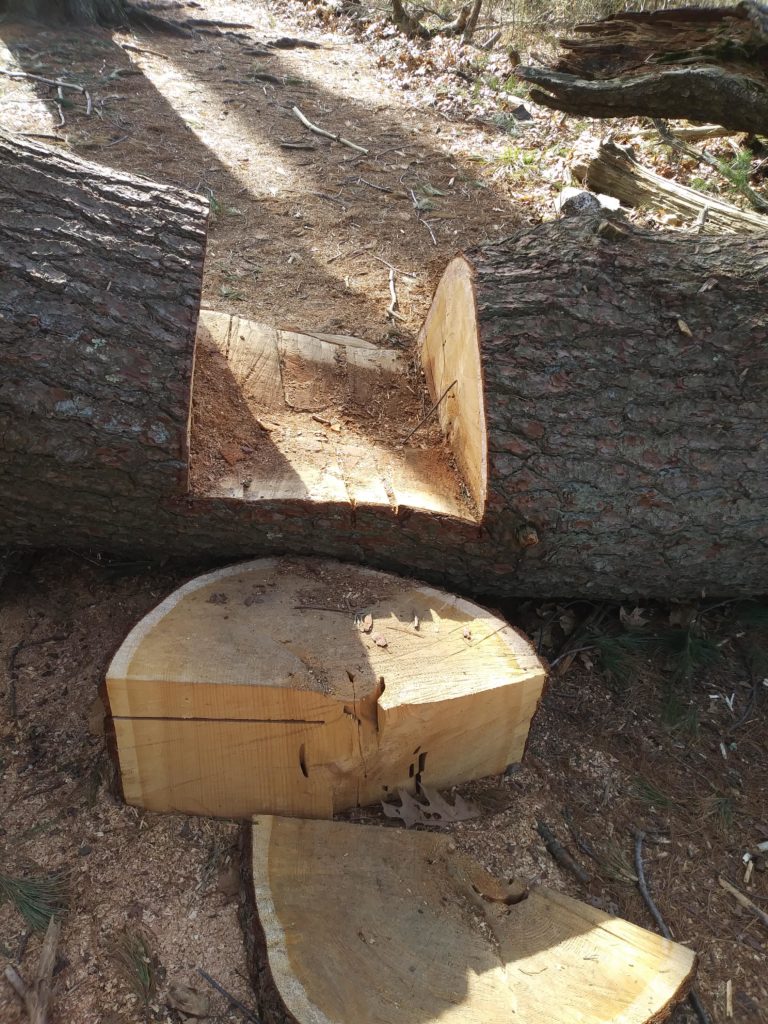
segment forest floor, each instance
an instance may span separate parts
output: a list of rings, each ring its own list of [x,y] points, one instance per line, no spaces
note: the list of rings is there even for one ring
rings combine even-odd
[[[410,350],[440,275],[455,251],[512,233],[517,225],[555,216],[553,200],[569,179],[568,168],[610,130],[634,140],[656,168],[717,189],[709,171],[669,160],[630,123],[574,121],[534,106],[515,85],[506,53],[470,58],[445,42],[428,51],[395,37],[382,22],[352,28],[321,7],[214,1],[169,4],[169,14],[248,23],[242,34],[198,33],[187,39],[151,33],[55,31],[6,23],[0,26],[0,66],[84,83],[94,103],[88,116],[83,95],[67,90],[64,99],[34,80],[0,78],[0,125],[111,166],[179,184],[210,196],[212,215],[202,303],[286,329],[348,334]],[[97,691],[111,656],[135,621],[200,568],[116,562],[89,554],[61,551],[16,555],[0,575],[0,876],[64,872],[69,894],[53,1001],[53,1021],[83,1024],[182,1020],[166,1003],[167,983],[179,979],[211,995],[210,1021],[240,1021],[243,1016],[196,975],[201,967],[246,1004],[252,1004],[233,879],[238,823],[144,813],[121,804],[111,795]],[[650,886],[675,937],[699,952],[698,991],[715,1021],[726,1021],[726,990],[730,990],[734,1022],[768,1022],[765,929],[717,885],[722,874],[768,911],[768,874],[759,855],[746,882],[744,856],[768,839],[765,683],[749,626],[713,613],[698,620],[721,657],[695,669],[684,684],[656,663],[610,684],[590,652],[570,653],[558,663],[520,769],[462,788],[486,809],[481,820],[450,826],[457,842],[498,873],[547,884],[652,928],[633,876],[633,827],[654,834],[644,851]],[[573,642],[593,608],[541,602],[502,609],[554,659]],[[577,852],[562,812],[568,805],[574,830],[599,853],[586,887],[551,861],[534,828],[543,819]],[[10,900],[0,904],[0,970],[10,962],[31,975],[40,944]],[[669,626],[669,610],[605,608],[604,620],[629,633],[646,618]],[[314,123],[370,150],[365,154],[310,134],[291,111],[295,105]],[[21,1024],[24,1012],[9,987],[0,979],[0,1021]],[[283,36],[315,40],[321,48],[272,49],[259,57],[259,45]],[[150,954],[149,966],[146,1011],[137,977],[136,947]],[[390,317],[390,267],[394,267],[400,318]],[[675,220],[650,211],[635,219],[679,229]],[[689,628],[692,611],[676,609],[675,623]],[[689,1007],[680,1008],[676,1022],[694,1020]],[[735,159],[728,140],[714,144]]]

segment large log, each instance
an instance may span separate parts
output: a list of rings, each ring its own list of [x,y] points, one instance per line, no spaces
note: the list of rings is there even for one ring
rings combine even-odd
[[[45,546],[57,543],[145,555],[226,557],[287,552],[325,555],[411,573],[456,589],[500,595],[677,596],[744,594],[762,590],[768,565],[765,421],[768,238],[764,235],[722,237],[648,233],[599,214],[526,228],[510,239],[457,257],[446,270],[418,343],[430,397],[419,402],[419,384],[397,352],[377,351],[355,339],[301,336],[263,328],[219,314],[198,315],[206,207],[196,197],[19,143],[0,139],[0,244],[5,266],[0,282],[0,431],[0,532],[7,542]],[[198,359],[190,410],[189,382],[196,341]],[[190,416],[192,466],[186,457]]]
[[[255,818],[244,839],[242,922],[250,957],[260,1019],[266,1024],[451,1024],[586,1024],[660,1024],[689,989],[697,963],[691,950],[557,892],[490,875],[479,863],[459,851],[449,836],[327,821],[310,821],[264,816]]]
[[[748,0],[733,7],[709,8],[696,7],[646,12],[623,12],[597,22],[577,26],[578,37],[561,40],[563,54],[553,67],[519,66],[514,74],[533,85],[531,96],[535,102],[573,114],[597,117],[647,116],[661,118],[683,118],[703,122],[714,121],[733,130],[760,133],[768,132],[768,6],[753,0]]]

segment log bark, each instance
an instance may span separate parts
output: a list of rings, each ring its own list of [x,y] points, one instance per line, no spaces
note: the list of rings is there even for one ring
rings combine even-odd
[[[159,499],[185,493],[187,487],[189,402],[206,237],[207,207],[203,199],[174,188],[90,164],[31,142],[0,135],[0,249],[4,266],[0,282],[0,432],[4,441],[0,470],[6,496],[0,503],[24,516],[24,491],[38,491],[38,499],[53,508],[72,501],[85,507],[91,501],[103,511],[152,492]]]
[[[749,0],[731,8],[685,8],[667,11],[622,13],[594,23],[578,26],[579,37],[561,40],[564,53],[553,67],[518,66],[516,75],[534,86],[530,94],[534,101],[569,113],[597,117],[645,116],[715,122],[733,130],[764,134],[768,128],[768,8],[763,4]]]
[[[664,1021],[689,988],[696,966],[696,955],[683,946],[554,891],[492,876],[475,860],[458,851],[450,836],[336,822],[260,816],[244,829],[241,913],[260,1017],[264,1024],[387,1024],[395,1019],[402,1024],[486,1024],[489,1020],[565,1024],[595,1020],[611,1024],[647,1024]]]
[[[593,191],[613,196],[626,206],[642,208],[663,209],[677,213],[692,223],[706,208],[706,229],[722,232],[743,232],[768,234],[768,217],[759,213],[743,210],[712,195],[700,192],[654,173],[637,162],[628,150],[612,142],[601,144],[598,154],[588,165],[584,181]]]
[[[526,595],[699,597],[759,593],[768,570],[768,452],[765,441],[768,239],[765,234],[725,236],[648,233],[605,214],[528,227],[508,240],[458,256],[445,273],[418,344],[431,394],[421,409],[399,354],[337,339],[309,338],[272,331],[222,315],[197,319],[206,207],[198,198],[19,143],[2,142],[0,235],[7,270],[0,281],[0,430],[0,531],[7,543],[47,546],[58,543],[142,556],[234,557],[287,552],[323,555],[408,573],[456,589],[501,596]],[[194,474],[187,487],[191,370],[196,333],[198,350],[193,446],[214,442],[220,452],[213,477]],[[217,381],[235,394],[236,427],[227,433]],[[437,407],[426,424],[408,436],[432,403]]]
[[[401,790],[412,793],[415,787],[443,788],[501,771],[522,759],[531,721],[543,692],[545,671],[529,642],[504,621],[469,601],[399,577],[337,562],[285,558],[240,563],[190,581],[139,622],[118,650],[107,672],[105,689],[121,788],[127,802],[146,809],[244,818],[255,813],[278,813],[304,817],[327,817],[355,806],[376,803]],[[433,671],[440,664],[439,684]]]

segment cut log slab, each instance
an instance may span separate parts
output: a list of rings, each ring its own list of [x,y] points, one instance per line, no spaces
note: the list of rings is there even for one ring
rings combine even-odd
[[[243,869],[244,899],[242,917],[262,1020],[267,1024],[504,1024],[584,1024],[640,1024],[663,1021],[688,990],[697,960],[689,949],[551,890],[500,882],[457,849],[448,836],[343,823],[257,817],[248,831]]]
[[[546,672],[529,643],[502,620],[471,602],[398,577],[332,561],[266,559],[233,566],[196,579],[174,593],[136,626],[113,659],[105,682],[121,786],[127,802],[156,811],[178,811],[233,817],[273,812],[320,818],[359,804],[373,803],[402,787],[412,792],[417,784],[440,787],[499,772],[522,757],[532,717],[541,697]]]
[[[766,5],[748,0],[733,7],[709,8],[695,7],[648,12],[623,12],[598,22],[577,26],[578,36],[560,41],[563,53],[554,67],[520,66],[514,74],[532,84],[531,97],[537,103],[573,114],[602,117],[650,116],[660,118],[682,118],[702,122],[714,121],[732,130],[765,133],[768,129],[768,16]]]
[[[711,195],[687,187],[665,178],[642,166],[628,150],[612,142],[601,144],[598,154],[588,165],[584,183],[596,192],[603,192],[616,198],[625,206],[673,211],[692,222],[706,210],[705,231],[740,232],[768,234],[768,216],[740,209]]]

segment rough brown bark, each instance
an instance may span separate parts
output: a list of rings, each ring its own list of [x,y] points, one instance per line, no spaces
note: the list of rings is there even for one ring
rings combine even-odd
[[[0,488],[0,507],[23,510],[26,486],[52,511],[62,504],[101,507],[102,513],[150,492],[160,499],[185,492],[187,472],[187,428],[194,346],[206,238],[207,206],[202,199],[177,189],[90,164],[30,142],[0,135],[0,251],[4,268],[0,280]]]
[[[712,195],[702,193],[665,178],[644,167],[633,158],[630,151],[612,142],[601,144],[598,155],[589,163],[584,180],[586,185],[595,192],[613,196],[626,206],[671,210],[692,222],[706,207],[706,223],[716,231],[733,232],[768,233],[768,217],[759,213],[743,210]]]
[[[465,255],[474,288],[488,443],[488,497],[478,522],[414,508],[293,499],[245,501],[184,493],[190,377],[204,241],[205,209],[198,198],[16,142],[3,141],[0,151],[0,245],[6,267],[0,282],[0,535],[8,542],[46,547],[57,543],[132,554],[230,557],[275,553],[319,554],[411,573],[454,589],[498,595],[699,596],[703,591],[728,595],[762,591],[768,568],[768,448],[765,441],[765,396],[768,380],[768,235],[721,236],[648,233],[601,215],[530,227],[507,241]]]
[[[122,0],[0,0],[0,10],[15,18],[26,18],[48,22],[61,21],[79,24],[99,24],[109,26],[126,24],[128,20],[128,5]]]
[[[531,91],[533,101],[574,114],[602,117],[645,115],[660,118],[681,118],[721,124],[734,130],[763,133],[768,129],[768,8],[763,4],[748,0],[732,8],[684,8],[678,10],[619,14],[595,23],[578,26],[579,37],[560,41],[564,53],[553,68],[525,66],[516,68],[516,75],[535,86]]]

